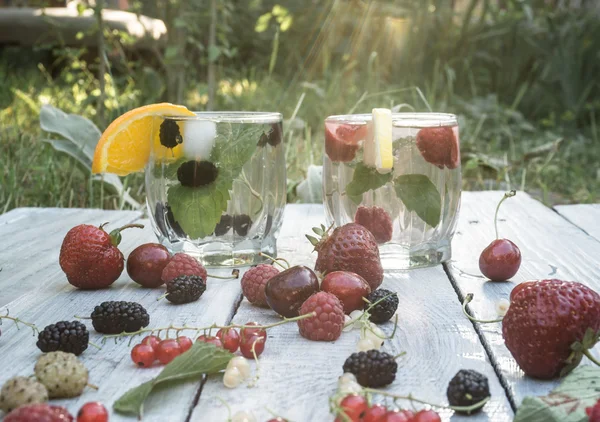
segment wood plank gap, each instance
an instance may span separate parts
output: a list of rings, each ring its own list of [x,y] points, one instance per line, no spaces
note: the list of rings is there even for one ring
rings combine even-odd
[[[578,224],[559,212],[556,208],[552,207],[554,208],[550,208],[554,213],[558,215],[567,222],[578,228],[580,230],[586,235],[596,241],[600,241],[597,239]]]
[[[497,376],[509,403],[514,412],[516,413],[518,407],[511,393],[511,390],[507,380],[503,375],[498,362],[487,340],[481,330],[480,324],[470,320],[478,337],[483,347],[493,369]],[[456,281],[447,266],[447,263],[443,263],[443,268],[450,282],[458,297],[461,308],[465,299]],[[472,315],[469,305],[467,305],[467,309],[470,315]]]

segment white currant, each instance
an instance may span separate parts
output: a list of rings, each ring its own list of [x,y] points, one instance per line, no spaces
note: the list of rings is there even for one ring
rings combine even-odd
[[[237,368],[243,379],[249,378],[251,374],[251,369],[248,360],[242,356],[236,356],[231,359],[228,364],[226,369]]]
[[[228,388],[235,388],[241,384],[243,378],[237,366],[232,368],[228,368],[225,372],[223,378],[223,384]]]

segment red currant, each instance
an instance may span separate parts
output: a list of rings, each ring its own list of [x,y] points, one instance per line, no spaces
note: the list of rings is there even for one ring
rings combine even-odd
[[[196,340],[196,342],[203,342],[213,344],[218,347],[223,348],[223,345],[221,341],[218,337],[212,336],[200,335]]]
[[[150,345],[153,349],[156,349],[161,340],[158,336],[150,335],[151,336],[146,336],[143,340],[142,338],[141,344],[146,344]]]
[[[387,412],[387,408],[380,404],[375,404],[368,408],[365,412],[363,416],[362,422],[383,422],[385,416]]]
[[[187,351],[191,348],[193,344],[192,340],[188,337],[184,336],[180,336],[176,339],[179,344],[181,349],[182,354],[183,353]]]
[[[342,420],[349,420],[353,422],[358,422],[362,421],[362,417],[364,413],[368,408],[368,403],[365,397],[356,394],[346,396],[341,402],[340,405],[340,416],[337,417]],[[345,419],[343,415],[347,416]]]
[[[177,340],[173,339],[166,339],[161,341],[157,347],[156,354],[159,361],[163,364],[167,364],[182,353],[181,347]]]
[[[385,422],[414,422],[413,418],[414,416],[413,412],[408,410],[399,410],[395,409],[397,410],[392,410],[387,412],[382,420],[380,421]]]
[[[131,353],[131,359],[137,366],[142,367],[150,367],[154,362],[156,358],[154,349],[150,345],[146,344],[138,344],[132,348]]]
[[[99,402],[90,402],[83,405],[80,409],[77,415],[77,422],[107,422],[109,418],[109,414],[105,407]]]
[[[264,350],[266,339],[266,335],[265,337],[254,335],[255,336],[247,337],[249,336],[242,337],[240,344],[240,351],[242,355],[248,359],[254,359],[254,355],[252,349],[254,344],[254,351],[257,357],[261,355]]]
[[[238,349],[240,342],[240,336],[237,330],[233,328],[222,328],[217,332],[216,336],[220,339],[222,343],[224,348],[232,353],[234,353]]]
[[[240,332],[241,340],[243,341],[245,337],[257,336],[266,338],[266,330],[261,328],[241,328]],[[256,322],[249,322],[245,324],[243,325],[245,326],[256,326],[260,325]]]
[[[415,414],[413,420],[412,418],[412,422],[441,422],[441,418],[440,417],[435,411],[431,410],[422,410]]]

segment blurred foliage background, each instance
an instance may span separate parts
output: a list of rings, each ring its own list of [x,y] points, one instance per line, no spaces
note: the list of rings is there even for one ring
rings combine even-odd
[[[309,165],[322,163],[323,120],[327,115],[352,112],[369,112],[374,106],[406,111],[441,111],[459,114],[464,185],[465,190],[521,188],[549,204],[600,201],[600,137],[597,126],[600,112],[600,7],[595,0],[174,0],[97,2],[70,4],[82,15],[91,13],[95,23],[76,35],[78,40],[95,39],[96,43],[69,43],[43,33],[32,46],[0,45],[0,213],[21,206],[95,207],[116,208],[128,207],[115,191],[93,179],[82,162],[42,141],[49,137],[40,127],[40,110],[45,103],[92,120],[102,131],[114,117],[133,107],[160,101],[181,103],[195,110],[279,110],[284,114],[288,169],[288,200],[298,201],[296,187],[306,176]],[[101,11],[108,7],[119,7],[135,14],[162,20],[168,35],[139,49],[130,33],[107,26]],[[121,181],[135,199],[143,200],[143,175],[131,175]],[[27,7],[49,5],[41,0],[27,3]]]

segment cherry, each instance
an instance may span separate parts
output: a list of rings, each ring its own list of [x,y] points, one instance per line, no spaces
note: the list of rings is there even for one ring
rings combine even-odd
[[[321,290],[331,293],[340,299],[343,305],[344,313],[348,314],[355,310],[362,310],[365,303],[362,299],[372,292],[369,285],[360,275],[346,271],[334,271],[326,275],[323,279],[321,285]]]
[[[364,413],[368,408],[368,403],[365,397],[357,394],[353,394],[345,397],[340,403],[340,415],[335,419],[342,421],[346,420],[347,421],[358,422],[362,421],[362,417]]]
[[[127,272],[132,280],[145,287],[152,288],[158,287],[164,283],[161,278],[162,272],[164,268],[168,263],[170,259],[170,255],[167,249],[162,245],[155,243],[148,243],[139,246],[131,252],[127,260]]]
[[[391,410],[386,413],[384,418],[380,421],[385,422],[414,422],[414,413],[409,410],[402,410],[394,409],[396,410]]]
[[[78,412],[77,417],[77,422],[107,422],[109,418],[108,410],[99,402],[88,402],[82,406]]]
[[[142,367],[149,367],[153,364],[156,359],[156,356],[154,348],[148,344],[142,344],[138,344],[132,348],[131,353],[131,359],[137,366]]]
[[[160,342],[161,341],[160,337],[152,335],[148,336],[147,336],[142,339],[141,344],[146,344],[151,346],[152,348],[156,350],[156,348]]]
[[[515,196],[516,191],[512,190],[505,194],[498,204],[496,210],[494,220],[496,235],[496,240],[492,241],[482,252],[479,259],[479,266],[482,273],[492,281],[504,281],[509,279],[517,273],[521,263],[521,254],[519,248],[511,241],[507,239],[498,239],[497,221],[498,211],[503,201],[510,197]]]
[[[181,347],[178,341],[174,339],[166,339],[161,341],[158,345],[155,353],[158,360],[163,364],[167,364],[170,362],[182,353]]]
[[[242,355],[248,359],[254,359],[254,355],[252,349],[254,346],[254,351],[257,357],[261,355],[264,350],[266,339],[266,334],[263,336],[255,335],[249,336],[247,335],[242,337],[240,344],[240,351]]]
[[[441,422],[441,418],[435,411],[431,410],[421,410],[415,414],[413,419],[412,422]]]
[[[298,316],[300,307],[308,297],[319,290],[319,282],[317,277],[313,270],[304,266],[294,266],[279,273],[269,279],[265,286],[265,297],[268,305],[277,313],[285,317],[293,317]]]
[[[193,344],[192,340],[188,337],[184,336],[180,336],[176,339],[181,349],[182,353],[186,352],[187,351],[191,348]]]
[[[238,349],[240,342],[240,336],[237,330],[233,328],[222,328],[217,332],[216,336],[220,339],[222,343],[224,348],[232,353],[234,353]]]
[[[362,422],[383,422],[385,416],[387,412],[387,408],[380,404],[374,404],[366,410],[363,416]]]
[[[221,341],[218,337],[212,336],[200,335],[196,340],[196,342],[203,342],[213,344],[218,347],[223,348],[223,345]]]
[[[240,330],[240,335],[241,341],[243,341],[245,337],[249,337],[254,336],[264,337],[266,342],[267,333],[266,335],[266,330],[262,328],[246,328],[249,326],[258,326],[260,325],[256,322],[248,322],[243,326],[245,327]]]

